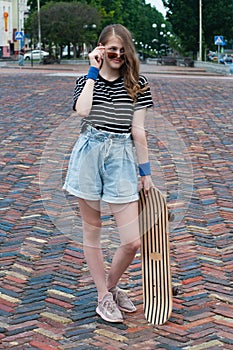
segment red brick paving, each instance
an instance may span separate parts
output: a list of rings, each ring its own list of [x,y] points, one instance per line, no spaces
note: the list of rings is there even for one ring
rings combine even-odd
[[[107,324],[95,314],[96,292],[87,270],[81,246],[81,224],[75,199],[71,196],[64,197],[60,190],[72,144],[78,136],[78,128],[71,117],[71,101],[76,73],[81,74],[88,67],[52,67],[27,68],[1,68],[1,103],[0,107],[1,123],[1,203],[0,242],[1,246],[0,295],[0,348],[17,350],[102,349],[106,350],[125,349],[231,349],[233,345],[232,330],[233,299],[232,294],[232,182],[232,128],[233,106],[231,92],[233,78],[201,75],[201,71],[193,70],[192,76],[188,70],[166,68],[153,70],[152,66],[142,66],[142,70],[148,73],[156,111],[147,117],[148,138],[154,181],[168,196],[168,202],[176,217],[176,221],[171,224],[171,250],[173,283],[182,287],[184,294],[175,298],[172,317],[165,325],[158,327],[149,326],[143,316],[140,264],[140,253],[121,280],[121,286],[130,290],[138,311],[132,315],[125,315],[125,322],[120,325]],[[103,222],[103,245],[107,269],[110,258],[118,242],[114,223],[105,207],[106,217]]]

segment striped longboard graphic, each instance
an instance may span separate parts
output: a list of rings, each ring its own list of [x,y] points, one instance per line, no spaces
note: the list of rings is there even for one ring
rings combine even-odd
[[[168,226],[168,212],[166,203],[164,198],[160,191],[153,187],[149,191],[147,198],[142,189],[139,193],[139,221],[141,240],[142,277],[143,283],[143,290],[144,312],[146,320],[150,323],[156,325],[164,324],[170,317],[172,310],[172,291],[170,267],[170,250]]]

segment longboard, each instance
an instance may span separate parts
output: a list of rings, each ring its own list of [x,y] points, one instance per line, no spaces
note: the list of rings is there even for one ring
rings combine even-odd
[[[146,197],[142,189],[139,193],[139,222],[141,242],[142,277],[143,285],[143,300],[145,317],[148,322],[154,325],[162,325],[170,318],[172,310],[172,288],[170,264],[170,248],[168,224],[168,211],[165,199],[159,190],[154,187],[151,187]]]

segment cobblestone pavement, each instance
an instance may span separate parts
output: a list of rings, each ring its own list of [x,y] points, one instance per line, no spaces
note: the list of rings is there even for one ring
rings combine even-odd
[[[96,301],[96,290],[88,273],[83,254],[80,216],[74,197],[64,194],[61,189],[71,148],[78,135],[78,123],[71,111],[71,99],[76,75],[85,70],[85,66],[73,70],[0,68],[1,161],[1,201],[0,242],[1,246],[0,295],[0,349],[29,350],[40,349],[44,350],[75,349],[81,350],[152,349],[233,349],[233,317],[232,274],[233,268],[232,225],[232,166],[232,123],[233,111],[232,88],[233,80],[229,77],[166,74],[148,74],[156,109],[147,116],[148,139],[154,182],[168,197],[169,206],[175,215],[175,221],[171,225],[171,251],[173,283],[182,287],[183,294],[174,298],[172,318],[164,325],[156,328],[148,324],[143,317],[141,272],[139,252],[121,281],[121,287],[128,290],[137,308],[136,314],[125,314],[124,324],[111,325],[101,320],[95,313]],[[111,256],[119,242],[114,222],[107,207],[103,206],[103,230],[102,241],[107,271]]]

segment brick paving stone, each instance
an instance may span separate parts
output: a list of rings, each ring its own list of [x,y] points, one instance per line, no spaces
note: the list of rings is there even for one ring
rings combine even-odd
[[[221,330],[219,327],[218,333],[220,338],[224,343],[231,344],[233,345],[233,338],[232,331],[227,329],[222,330],[222,326],[221,325]]]
[[[49,345],[42,342],[36,341],[31,341],[30,344],[31,345],[35,347],[36,349],[47,350],[58,350],[58,349],[54,347]]]
[[[169,207],[175,215],[175,222],[171,224],[171,258],[174,285],[182,287],[183,294],[175,298],[171,319],[163,326],[153,327],[146,322],[143,316],[140,252],[122,278],[120,286],[128,290],[138,310],[132,315],[124,314],[124,324],[111,325],[101,320],[95,313],[96,301],[96,291],[87,269],[82,248],[82,235],[80,215],[75,198],[58,191],[64,178],[72,145],[79,135],[79,128],[75,118],[71,118],[71,105],[75,76],[86,71],[88,66],[69,67],[57,67],[14,68],[1,68],[0,121],[1,148],[0,173],[1,185],[0,220],[0,341],[4,349],[37,350],[91,349],[95,350],[136,349],[229,349],[233,346],[232,331],[232,279],[233,257],[232,253],[233,207],[232,201],[233,159],[232,129],[233,103],[229,92],[232,86],[232,77],[201,76],[193,69],[193,75],[182,75],[177,68],[177,74],[165,74],[150,66],[142,66],[142,71],[147,72],[155,104],[155,112],[147,115],[148,142],[154,182],[168,197]],[[111,257],[119,242],[114,220],[108,208],[104,205],[102,218],[103,230],[102,239],[107,271],[111,261]]]
[[[23,345],[28,342],[32,337],[33,335],[34,337],[34,332],[32,331],[25,331],[27,332],[22,332],[18,334],[10,335],[5,337],[2,342],[3,348],[3,349],[7,349],[13,347],[14,345],[18,346],[17,345],[21,344],[21,346],[25,346]]]

